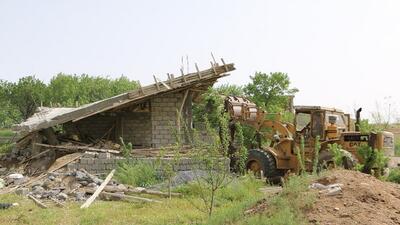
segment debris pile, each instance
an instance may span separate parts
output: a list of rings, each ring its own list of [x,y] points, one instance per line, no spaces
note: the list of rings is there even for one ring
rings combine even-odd
[[[328,175],[316,181],[311,186],[314,190],[310,191],[318,191],[318,197],[311,211],[307,212],[307,217],[311,224],[369,224],[373,225],[390,224],[400,224],[400,185],[379,180],[372,176],[355,171],[345,170],[334,170],[328,172]]]

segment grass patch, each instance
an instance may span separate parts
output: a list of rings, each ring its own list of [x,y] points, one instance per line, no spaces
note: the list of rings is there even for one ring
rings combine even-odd
[[[195,205],[201,205],[202,201],[197,197],[195,193],[188,195],[183,198],[161,199],[162,203],[158,204],[154,203],[136,203],[96,201],[87,210],[80,210],[80,203],[68,203],[66,208],[62,208],[52,207],[48,209],[42,209],[38,207],[29,199],[12,194],[0,195],[0,202],[18,202],[21,206],[5,210],[0,210],[0,224],[40,224],[38,225],[57,224],[63,225],[70,224],[80,224],[84,225],[99,224],[111,225],[118,224],[190,224],[232,224],[242,219],[244,211],[253,205],[264,196],[257,189],[263,185],[260,181],[247,177],[236,178],[218,194],[218,202],[213,215],[210,219],[207,214],[202,212]],[[185,187],[175,190],[179,190],[188,193],[196,189],[194,185],[185,185]]]
[[[284,186],[282,193],[276,196],[272,197],[269,201],[269,206],[268,211],[262,214],[252,216],[244,219],[238,222],[237,224],[263,224],[286,225],[296,225],[309,224],[304,214],[304,210],[311,208],[316,199],[316,195],[312,193],[308,192],[308,188],[309,184],[312,179],[312,176],[305,175],[303,176],[291,176]]]
[[[16,134],[11,130],[7,129],[0,129],[0,137],[12,137]]]

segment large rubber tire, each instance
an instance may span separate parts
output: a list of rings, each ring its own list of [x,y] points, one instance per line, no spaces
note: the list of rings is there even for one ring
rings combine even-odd
[[[257,149],[253,149],[248,152],[248,158],[246,164],[246,169],[253,172],[257,175],[259,175],[261,170],[263,171],[264,176],[268,178],[269,179],[274,179],[278,177],[282,177],[283,175],[283,171],[277,169],[275,158],[273,156],[270,152],[265,151]]]

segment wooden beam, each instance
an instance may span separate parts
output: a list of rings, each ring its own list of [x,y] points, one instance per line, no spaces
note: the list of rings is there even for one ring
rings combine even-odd
[[[182,78],[185,84],[186,83],[187,83],[186,77],[184,73],[182,67],[180,70]]]
[[[29,195],[28,194],[28,198],[29,198],[35,202],[38,206],[45,209],[48,208],[46,205],[39,200],[34,197],[35,196]]]
[[[157,90],[160,90],[160,87],[156,77],[153,75],[154,80]]]
[[[161,80],[157,78],[158,80],[159,81],[160,81],[162,85],[164,85],[167,89],[171,89],[171,87]]]
[[[139,80],[136,82],[138,82],[139,88],[139,93],[142,95],[144,95],[144,91],[142,86]]]
[[[215,64],[214,64],[210,61],[212,68],[214,72],[214,75],[218,75],[215,67]]]
[[[225,72],[228,72],[228,68],[226,64],[225,63],[224,59],[222,57],[221,60],[223,64],[223,66],[225,70]]]
[[[182,111],[189,92],[189,90],[186,90],[184,94],[184,96],[180,107],[178,112],[177,119],[177,123],[178,135],[180,135],[181,127],[181,125]]]
[[[97,188],[97,189],[93,194],[92,196],[88,198],[86,202],[80,207],[82,209],[90,207],[90,206],[93,202],[95,200],[112,178],[115,172],[115,169],[113,169],[108,175],[101,185]]]
[[[196,62],[195,65],[195,66],[198,76],[199,79],[202,79],[202,76],[197,64]]]
[[[58,145],[52,145],[36,143],[35,145],[51,148],[58,149],[75,150],[92,151],[97,152],[101,152],[119,154],[120,152],[120,151],[108,149],[100,149],[91,147],[83,146],[76,146]]]

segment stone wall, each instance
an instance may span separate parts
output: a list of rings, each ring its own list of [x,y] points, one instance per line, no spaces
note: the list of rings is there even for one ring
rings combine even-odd
[[[83,157],[75,162],[68,164],[68,170],[80,169],[84,169],[90,173],[95,174],[104,174],[108,173],[113,169],[117,168],[119,162],[122,162],[126,160],[125,158],[113,155],[109,153],[95,153],[89,152],[91,153],[86,153]],[[176,166],[175,171],[184,171],[195,170],[201,168],[201,163],[193,159],[185,157],[182,157],[179,164]],[[137,161],[146,162],[154,165],[158,159],[153,157],[149,157],[147,158],[134,158],[129,160],[133,161]],[[220,160],[225,160],[224,164],[227,170],[229,170],[229,158]],[[164,158],[161,160],[165,161],[174,160],[169,158]]]

